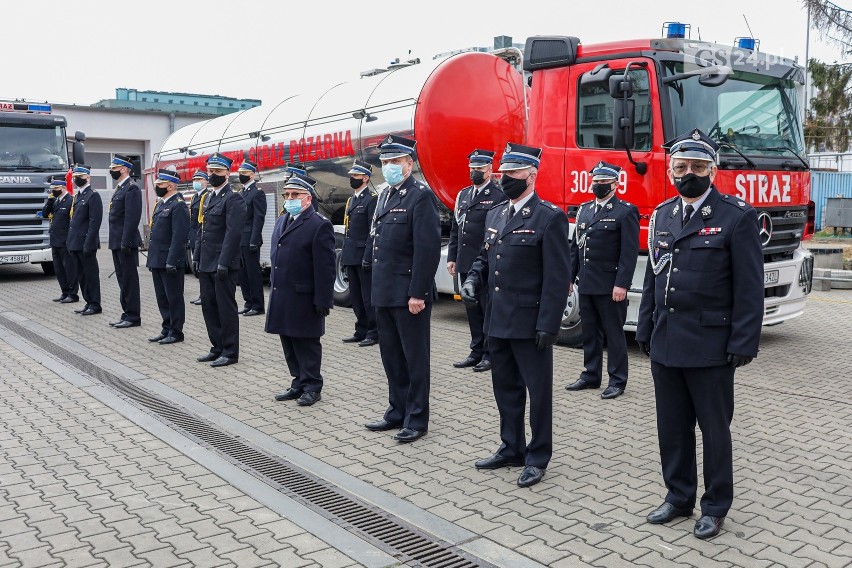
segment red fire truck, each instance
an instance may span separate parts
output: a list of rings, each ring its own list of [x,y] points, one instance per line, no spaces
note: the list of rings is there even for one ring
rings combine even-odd
[[[537,189],[541,197],[561,207],[572,217],[580,204],[590,199],[588,170],[601,159],[624,167],[618,194],[638,206],[641,215],[640,256],[631,290],[626,329],[635,329],[647,252],[647,223],[654,206],[676,193],[666,176],[667,156],[661,144],[679,134],[699,127],[720,143],[718,188],[757,207],[764,252],[765,292],[765,325],[773,325],[802,314],[811,285],[813,257],[799,245],[813,233],[813,207],[802,130],[803,69],[793,61],[758,52],[747,40],[733,47],[686,39],[677,23],[665,38],[584,45],[575,37],[530,37],[522,54],[510,48],[490,53],[463,53],[439,60],[401,66],[357,80],[185,127],[171,135],[154,161],[157,167],[175,166],[186,181],[211,153],[219,151],[239,160],[246,156],[259,163],[270,212],[266,227],[268,245],[286,162],[301,162],[318,182],[322,210],[342,232],[343,207],[350,193],[346,172],[355,157],[379,166],[377,146],[389,132],[417,139],[418,160],[415,175],[429,185],[445,206],[446,237],[457,192],[469,183],[466,156],[474,148],[494,149],[499,155],[509,140],[544,148]],[[571,344],[579,343],[581,328],[575,295],[565,308],[561,341]],[[445,270],[445,256],[436,270],[439,291],[453,294],[455,286]],[[336,286],[337,298],[343,304],[349,294],[342,270]],[[372,180],[381,189],[381,174],[378,166]]]

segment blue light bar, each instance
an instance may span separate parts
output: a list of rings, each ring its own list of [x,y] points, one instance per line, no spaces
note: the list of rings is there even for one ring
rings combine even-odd
[[[668,38],[684,39],[687,35],[687,30],[691,30],[691,25],[678,22],[664,22],[663,27],[663,35]]]
[[[28,106],[28,111],[36,113],[45,113],[49,114],[52,112],[52,108],[50,104],[37,104],[29,103]]]

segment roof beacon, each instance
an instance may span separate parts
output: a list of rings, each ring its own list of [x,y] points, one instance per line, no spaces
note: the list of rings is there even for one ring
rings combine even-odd
[[[663,27],[663,35],[667,38],[683,39],[687,37],[687,32],[691,33],[691,25],[678,22],[664,22]]]
[[[749,37],[738,37],[734,39],[735,43],[735,46],[742,49],[746,49],[755,51],[759,51],[760,40]]]
[[[21,101],[14,101],[0,100],[0,111],[15,112],[23,112],[39,114],[51,114],[52,108],[50,104],[44,103],[29,103]]]

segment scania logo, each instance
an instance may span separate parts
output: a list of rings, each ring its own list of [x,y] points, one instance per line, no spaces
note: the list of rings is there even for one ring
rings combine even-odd
[[[770,242],[773,230],[773,226],[770,214],[766,212],[761,212],[758,216],[759,238],[760,236],[761,244],[765,247]]]
[[[5,184],[28,184],[32,183],[30,176],[0,176],[0,183]]]

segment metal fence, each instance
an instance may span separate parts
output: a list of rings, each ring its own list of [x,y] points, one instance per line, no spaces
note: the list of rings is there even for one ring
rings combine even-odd
[[[816,231],[823,230],[823,219],[828,198],[841,197],[852,199],[852,173],[811,171],[811,198],[815,204],[815,219]]]

